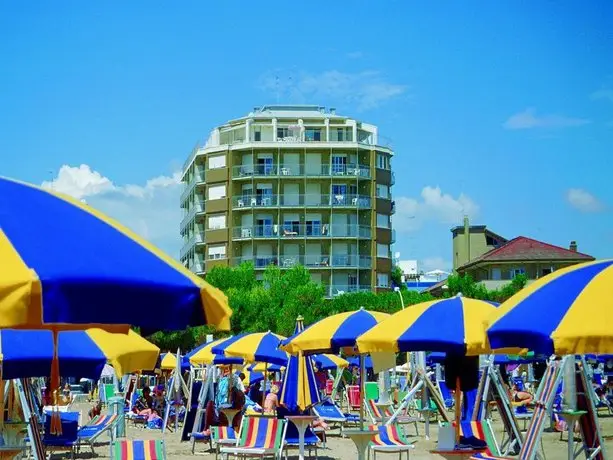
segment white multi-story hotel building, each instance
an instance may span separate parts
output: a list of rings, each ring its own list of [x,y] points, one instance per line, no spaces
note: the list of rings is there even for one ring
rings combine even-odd
[[[205,145],[193,150],[183,168],[184,190],[180,199],[184,214],[180,226],[183,244],[180,256],[183,263],[196,273],[203,274],[216,265],[236,265],[249,260],[260,274],[270,263],[284,269],[300,263],[308,268],[314,280],[323,284],[329,296],[345,292],[389,289],[392,264],[390,245],[395,241],[390,219],[394,211],[391,190],[395,178],[391,170],[392,149],[379,136],[376,126],[343,116],[319,106],[275,106],[258,107],[246,116],[228,122],[214,129]]]

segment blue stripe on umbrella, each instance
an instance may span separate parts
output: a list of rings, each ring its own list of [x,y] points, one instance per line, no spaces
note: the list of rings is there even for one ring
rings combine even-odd
[[[94,379],[99,377],[107,361],[106,357],[100,349],[91,339],[88,334],[82,331],[67,331],[58,333],[58,345],[59,370],[61,376],[77,376]]]
[[[50,375],[54,351],[54,344],[52,331],[46,330],[15,330],[5,329],[0,331],[0,336],[2,356],[2,378],[6,380],[17,378],[41,377]]]
[[[348,358],[349,366],[354,367],[358,367],[360,366],[359,357],[353,356],[355,357],[352,357]],[[368,355],[364,357],[365,368],[370,369],[374,368],[373,367],[372,358]]]
[[[568,273],[545,284],[524,299],[509,312],[497,319],[487,332],[492,348],[499,348],[514,347],[525,348],[541,353],[553,353],[554,349],[551,336],[575,301],[589,282],[604,269],[611,265],[613,261],[606,261],[601,263],[594,263]]]
[[[331,340],[331,345],[334,350],[338,350],[344,347],[353,347],[356,342],[356,338],[377,324],[377,321],[367,310],[360,309],[348,317],[338,328],[333,334]]]

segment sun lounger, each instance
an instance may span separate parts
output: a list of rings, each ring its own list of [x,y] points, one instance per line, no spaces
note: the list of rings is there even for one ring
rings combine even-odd
[[[325,400],[314,406],[311,409],[314,414],[328,424],[340,425],[341,437],[343,433],[343,429],[347,427],[347,425],[357,425],[360,421],[359,416],[354,414],[344,414],[336,404],[331,399],[325,399]]]
[[[103,433],[107,432],[112,436],[113,429],[119,421],[119,416],[114,414],[110,414],[108,415],[99,415],[95,417],[90,422],[79,429],[77,435],[77,448],[78,450],[81,444],[88,444],[92,450],[92,454],[94,454],[94,443]]]
[[[210,442],[214,446],[215,450],[215,458],[217,459],[219,455],[221,446],[231,446],[236,445],[237,439],[236,433],[232,427],[224,426],[211,426],[210,429],[211,434],[209,438]]]
[[[69,451],[71,458],[74,458],[74,449],[77,444],[78,434],[78,430],[79,412],[57,412],[55,415],[47,411],[45,419],[45,432],[43,438],[43,443],[47,452],[56,451]],[[61,419],[61,434],[51,434],[51,423],[52,417],[58,415]]]
[[[251,457],[255,457],[264,458],[268,457],[280,459],[282,452],[287,423],[286,419],[279,419],[270,417],[252,416],[245,416],[242,421],[237,442],[235,446],[223,446],[219,449],[221,454],[235,455],[242,458]]]
[[[366,411],[373,423],[385,423],[394,415],[388,406],[382,413],[381,409],[374,400],[369,400],[365,402]],[[416,436],[419,436],[418,427],[418,418],[407,415],[400,415],[395,418],[393,422],[401,425],[412,424],[414,425],[416,432]]]
[[[347,401],[349,410],[360,410],[360,393],[359,386],[355,385],[347,385],[345,394],[346,394]]]
[[[438,380],[436,385],[441,395],[442,400],[444,401],[445,407],[448,410],[453,408],[455,401],[451,393],[444,380]]]
[[[135,440],[122,439],[114,441],[111,445],[111,460],[165,460],[166,458],[165,445],[163,440]]]
[[[285,436],[285,449],[286,459],[288,449],[295,449],[299,447],[299,435],[296,426],[292,423],[288,421]],[[318,457],[318,447],[320,440],[311,427],[307,427],[304,437],[304,442],[305,448],[308,452],[309,457],[311,457],[311,453],[314,449],[316,460]]]
[[[407,459],[409,459],[409,451],[414,448],[414,444],[408,441],[402,432],[397,427],[397,425],[393,424],[388,426],[378,426],[372,425],[370,429],[377,432],[373,437],[369,445],[369,449],[373,454],[373,460],[376,460],[376,453],[399,453],[399,458],[401,458],[402,453],[406,451]]]

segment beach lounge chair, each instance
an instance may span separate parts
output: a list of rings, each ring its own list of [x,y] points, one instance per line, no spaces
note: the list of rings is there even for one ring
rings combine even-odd
[[[252,457],[281,459],[282,452],[287,423],[286,419],[279,419],[270,417],[252,416],[245,416],[242,421],[237,442],[235,446],[223,446],[219,449],[221,454],[225,454],[234,455],[243,458]]]
[[[74,458],[74,451],[77,444],[78,436],[78,432],[79,412],[56,412],[60,416],[61,424],[61,434],[51,434],[51,420],[54,415],[50,412],[47,412],[45,418],[45,432],[43,438],[43,443],[47,452],[66,451],[70,452],[70,458]]]
[[[449,410],[453,408],[455,402],[454,398],[446,384],[445,380],[438,380],[436,385],[438,390],[445,405],[445,408]]]
[[[341,437],[343,434],[343,429],[350,425],[358,425],[360,420],[358,415],[352,414],[344,414],[336,404],[329,398],[310,408],[314,414],[325,422],[331,425],[338,425],[340,428]]]
[[[285,458],[287,459],[289,449],[295,449],[299,447],[299,435],[296,426],[292,423],[288,421],[285,436]],[[304,438],[305,448],[308,452],[309,457],[311,457],[311,453],[314,449],[314,456],[316,460],[318,457],[318,447],[320,440],[311,427],[307,427]]]
[[[347,385],[345,394],[346,394],[347,401],[349,410],[360,410],[360,391],[358,385]]]
[[[373,423],[385,423],[393,416],[393,412],[388,406],[382,413],[381,409],[374,400],[367,400],[365,403],[366,412],[370,417]],[[394,422],[401,425],[413,424],[416,431],[416,436],[419,436],[418,427],[418,418],[407,415],[401,415],[395,418]]]
[[[79,449],[81,444],[88,444],[91,449],[93,455],[94,453],[94,444],[96,441],[103,433],[108,432],[112,441],[114,427],[118,424],[120,420],[118,415],[114,414],[109,414],[107,415],[99,415],[93,418],[90,422],[79,429],[77,435],[77,450]]]
[[[121,439],[114,441],[111,445],[111,460],[165,460],[166,458],[165,445],[163,440],[136,440]]]
[[[388,426],[371,426],[370,429],[377,432],[373,437],[369,445],[369,458],[372,451],[373,455],[373,460],[376,460],[376,453],[399,453],[399,458],[401,458],[403,452],[406,452],[407,458],[409,460],[409,451],[414,448],[414,444],[408,441],[402,432],[398,430],[397,425],[393,424]]]
[[[237,439],[236,433],[232,427],[224,426],[210,426],[211,433],[210,440],[213,445],[214,445],[216,454],[215,456],[216,460],[218,458],[221,446],[231,446],[236,445]]]

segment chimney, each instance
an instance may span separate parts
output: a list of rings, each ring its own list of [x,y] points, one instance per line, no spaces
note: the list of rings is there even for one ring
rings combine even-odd
[[[569,249],[570,251],[577,252],[577,242],[573,240],[573,241],[570,242]]]
[[[464,222],[464,234],[466,249],[466,262],[463,263],[465,263],[471,260],[470,249],[470,230],[469,217],[465,214],[463,224]]]

